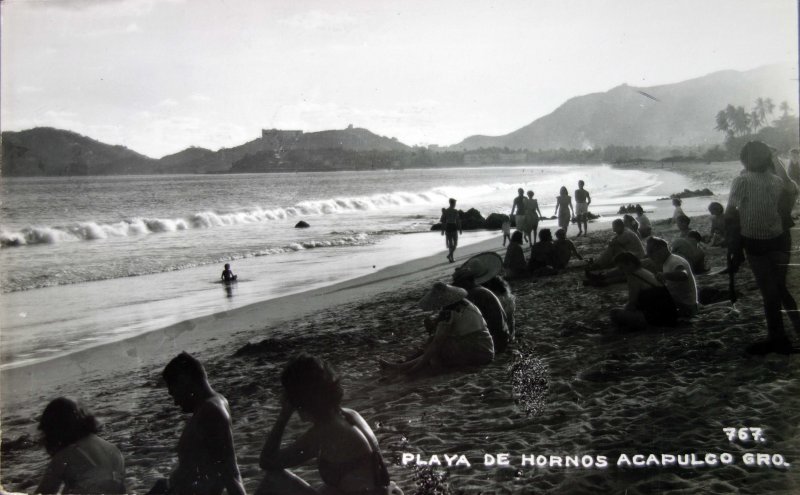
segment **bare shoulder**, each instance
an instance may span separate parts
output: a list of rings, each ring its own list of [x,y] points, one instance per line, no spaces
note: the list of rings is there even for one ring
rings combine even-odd
[[[227,400],[222,395],[216,394],[206,400],[205,400],[195,413],[198,420],[206,424],[222,422],[229,423],[230,421],[230,412]]]

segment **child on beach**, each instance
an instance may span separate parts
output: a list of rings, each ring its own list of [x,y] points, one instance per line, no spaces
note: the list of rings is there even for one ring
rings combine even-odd
[[[264,478],[256,490],[256,495],[272,493],[301,494],[329,493],[344,494],[403,494],[390,479],[377,439],[368,423],[357,411],[342,407],[341,403],[344,392],[339,378],[329,364],[314,356],[303,354],[290,360],[279,377],[283,388],[280,411],[261,452],[259,465],[265,472]],[[325,486],[318,490],[287,469],[303,464],[317,458],[318,472]],[[289,445],[281,447],[285,429],[295,412],[302,421],[311,423],[311,427]]]
[[[645,214],[642,205],[638,204],[635,206],[636,218],[639,226],[638,233],[641,239],[645,239],[651,235],[652,235],[652,227],[651,223],[649,219]]]
[[[44,475],[35,493],[59,493],[63,485],[63,493],[99,493],[120,494],[127,493],[125,485],[125,469],[123,456],[116,447],[97,435],[99,427],[96,419],[72,400],[61,397],[50,402],[44,410],[39,423],[39,428],[42,432],[44,446],[51,458]]]
[[[573,242],[567,239],[565,231],[559,228],[556,232],[556,240],[553,244],[555,251],[555,263],[554,268],[558,269],[562,269],[566,268],[573,254],[577,259],[582,260],[583,258],[578,252]]]
[[[503,233],[503,245],[505,248],[506,244],[506,240],[511,241],[511,233],[510,228],[511,230],[510,218],[504,219],[504,220],[502,224],[501,229]]]
[[[674,207],[673,217],[672,215],[671,223],[677,223],[677,218],[682,215],[686,216],[681,207],[682,203],[681,199],[676,197],[672,199],[672,203]]]
[[[230,267],[230,264],[226,263],[222,272],[221,276],[221,280],[226,283],[232,282],[237,280],[238,276],[233,273]]]
[[[717,202],[713,202],[708,205],[708,210],[711,215],[711,228],[708,236],[705,241],[712,246],[717,246],[726,247],[726,230],[723,206]]]
[[[506,270],[506,277],[510,279],[525,278],[528,274],[528,270],[522,244],[524,240],[522,232],[515,231],[511,239],[506,251],[505,257],[503,261],[503,265]]]

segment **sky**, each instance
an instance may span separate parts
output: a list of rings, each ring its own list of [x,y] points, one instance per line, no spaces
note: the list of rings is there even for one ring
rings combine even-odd
[[[798,57],[797,2],[793,0],[290,0],[3,0],[0,6],[2,51],[0,61],[0,129],[17,131],[42,125],[71,130],[109,144],[120,144],[156,159],[194,145],[212,149],[235,146],[259,137],[263,128],[311,130],[342,129],[351,124],[412,145],[452,145],[473,134],[504,135],[550,113],[570,97],[608,90],[623,83],[643,87],[676,82],[726,69],[747,70],[771,63],[787,63],[796,69]]]

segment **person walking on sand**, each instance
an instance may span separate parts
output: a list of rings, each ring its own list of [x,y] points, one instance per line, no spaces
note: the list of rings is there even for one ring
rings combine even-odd
[[[538,200],[534,199],[534,192],[530,189],[527,193],[528,198],[525,201],[525,210],[526,214],[525,225],[525,234],[528,239],[528,241],[531,245],[535,243],[538,233],[538,226],[539,220],[542,215],[538,204]]]
[[[219,495],[225,489],[228,495],[241,495],[245,494],[234,450],[229,404],[225,398],[213,390],[208,381],[205,369],[198,360],[185,351],[170,361],[164,369],[162,375],[170,395],[183,412],[192,414],[185,426],[177,446],[178,464],[167,480],[161,478],[151,490],[150,494],[202,494]]]
[[[515,220],[515,225],[516,229],[524,233],[525,231],[525,205],[526,197],[525,199],[524,189],[520,188],[518,190],[518,196],[514,198],[510,214]]]
[[[454,253],[457,247],[458,239],[458,235],[463,234],[461,221],[459,213],[456,209],[456,199],[450,197],[449,202],[449,207],[443,211],[441,219],[440,219],[446,239],[446,243],[448,250],[447,258],[451,263],[454,262]]]
[[[566,187],[562,186],[560,190],[560,194],[556,199],[556,205],[554,215],[557,215],[559,228],[562,228],[566,234],[568,230],[571,219],[574,216],[574,212],[572,203],[572,199],[568,194]]]
[[[390,479],[377,439],[366,420],[355,410],[342,407],[343,389],[339,378],[329,364],[317,357],[307,354],[302,354],[289,361],[280,376],[282,387],[280,412],[268,435],[261,452],[259,464],[265,474],[254,494],[259,495],[275,494],[300,495],[327,494],[331,495],[364,494],[402,495],[402,491]],[[287,469],[303,464],[317,458],[317,467],[323,486],[317,489]],[[285,430],[295,411],[300,420],[311,424],[310,428],[289,444],[281,446]]]
[[[126,494],[124,459],[117,447],[98,436],[99,425],[95,417],[89,413],[72,400],[61,397],[50,402],[44,410],[39,423],[39,428],[43,435],[43,444],[51,458],[35,493],[42,494],[54,494],[63,489],[63,493],[100,494]]]
[[[762,297],[767,327],[767,339],[755,342],[747,347],[746,353],[757,355],[772,353],[791,354],[793,345],[785,330],[781,308],[785,308],[796,331],[800,331],[800,315],[795,301],[786,286],[786,281],[791,245],[790,232],[784,222],[785,212],[781,211],[782,198],[793,198],[797,193],[797,185],[786,175],[782,164],[774,158],[770,147],[759,141],[750,141],[742,149],[739,157],[744,167],[743,173],[732,180],[725,216],[734,223],[737,216],[740,230],[740,239],[729,239],[729,247],[733,250],[731,270],[736,272],[743,259],[742,248]]]
[[[577,218],[577,223],[579,230],[578,236],[588,234],[588,207],[591,202],[591,198],[589,192],[583,188],[585,184],[583,180],[578,180],[578,189],[576,189],[574,194],[575,198],[575,214]]]

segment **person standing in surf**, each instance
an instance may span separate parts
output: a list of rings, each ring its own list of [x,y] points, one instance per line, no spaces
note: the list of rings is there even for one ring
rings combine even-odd
[[[458,235],[463,233],[459,212],[455,209],[456,199],[450,197],[449,202],[449,207],[443,211],[440,221],[446,238],[446,243],[448,250],[447,258],[451,263],[454,262],[454,254],[458,241]]]
[[[591,202],[591,198],[589,192],[583,188],[585,184],[583,180],[578,180],[578,189],[576,189],[574,194],[575,198],[575,214],[577,218],[577,223],[579,230],[578,236],[588,234],[588,207]]]
[[[560,195],[556,198],[557,202],[554,214],[558,216],[558,224],[560,228],[564,230],[565,234],[567,233],[571,218],[574,216],[574,211],[572,203],[572,199],[568,194],[566,187],[562,186],[560,189]]]
[[[515,221],[515,228],[524,234],[525,230],[525,202],[526,200],[523,188],[518,188],[518,196],[514,198],[512,205],[512,209],[510,213],[510,217],[513,217]]]

